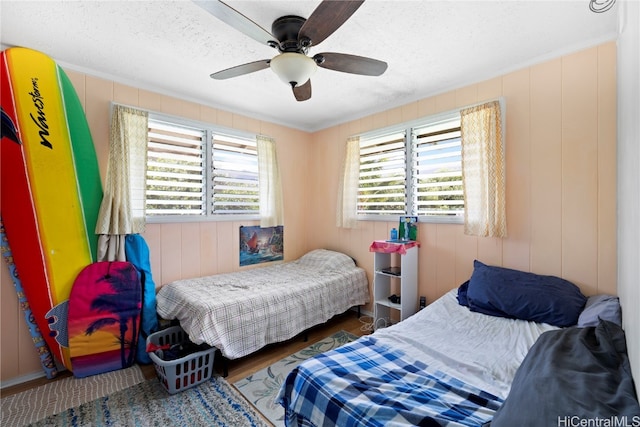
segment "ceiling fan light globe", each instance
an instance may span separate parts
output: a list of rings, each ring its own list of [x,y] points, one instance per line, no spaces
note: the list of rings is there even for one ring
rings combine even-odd
[[[317,68],[316,62],[312,58],[300,53],[286,52],[278,55],[270,61],[270,67],[281,80],[292,87],[300,86],[306,83],[315,72]]]

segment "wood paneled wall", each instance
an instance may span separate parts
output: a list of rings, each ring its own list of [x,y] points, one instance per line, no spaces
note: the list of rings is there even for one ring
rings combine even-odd
[[[337,179],[341,166],[344,143],[348,136],[499,97],[506,99],[506,172],[508,237],[503,239],[464,236],[462,225],[419,223],[419,290],[430,302],[471,277],[474,258],[489,264],[564,277],[579,285],[585,294],[616,293],[616,44],[608,43],[422,100],[313,134],[314,180],[312,186],[315,207],[311,212],[312,227],[310,240],[316,246],[332,247],[353,254],[371,275],[373,260],[367,249],[372,240],[386,238],[397,223],[363,222],[354,230],[336,228],[334,219]]]
[[[395,223],[363,221],[355,231],[335,227],[335,214],[337,183],[342,164],[344,143],[349,136],[497,97],[506,98],[507,219],[509,236],[504,239],[465,236],[461,225],[420,223],[419,290],[430,302],[469,278],[474,258],[490,264],[561,276],[578,284],[586,294],[616,292],[616,43],[608,43],[569,55],[311,134],[120,84],[73,71],[68,72],[83,102],[98,154],[101,172],[104,178],[108,156],[109,110],[111,101],[267,135],[276,139],[283,183],[285,210],[285,260],[295,259],[310,249],[321,247],[341,250],[356,258],[372,278],[373,256],[367,251],[372,240],[386,238]],[[250,223],[217,222],[148,224],[144,235],[150,247],[153,277],[158,285],[182,278],[238,270],[238,227]],[[40,367],[6,270],[0,271],[1,325],[1,379],[3,385],[40,374]]]

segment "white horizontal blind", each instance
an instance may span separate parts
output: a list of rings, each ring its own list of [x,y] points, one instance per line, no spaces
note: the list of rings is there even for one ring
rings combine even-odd
[[[385,135],[360,139],[360,161],[359,184],[357,200],[357,214],[377,214],[388,215],[403,214],[406,209],[406,163],[405,132],[395,132]]]
[[[204,215],[206,202],[204,169],[203,169],[205,130],[187,127],[152,119],[149,120],[146,185],[146,216],[175,215]]]
[[[421,216],[442,217],[462,216],[464,212],[464,202],[462,182],[460,123],[459,113],[453,118],[421,127],[413,128],[412,151],[412,166],[413,214]]]
[[[212,187],[213,191],[212,210],[214,214],[259,214],[259,190],[257,144],[255,138],[243,138],[220,134],[213,134],[212,139],[213,154],[212,169],[213,182]]]

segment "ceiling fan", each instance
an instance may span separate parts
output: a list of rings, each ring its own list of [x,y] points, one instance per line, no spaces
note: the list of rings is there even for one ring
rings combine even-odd
[[[378,76],[384,73],[388,63],[374,59],[355,55],[331,52],[319,53],[311,57],[307,56],[309,48],[316,46],[332,34],[361,6],[364,1],[345,1],[325,0],[321,2],[308,19],[292,15],[283,16],[275,20],[272,25],[271,33],[222,1],[193,1],[219,19],[248,36],[280,51],[275,57],[248,63],[216,72],[210,75],[213,79],[222,80],[247,74],[268,68],[272,69],[280,79],[291,86],[296,100],[303,101],[311,99],[311,85],[310,78],[318,66],[326,69],[360,75]]]

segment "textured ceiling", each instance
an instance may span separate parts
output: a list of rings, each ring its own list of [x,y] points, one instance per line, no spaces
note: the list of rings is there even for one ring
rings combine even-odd
[[[273,57],[277,51],[250,38],[229,27],[190,1],[2,1],[0,5],[1,25],[0,40],[3,46],[25,46],[45,52],[65,67],[116,81],[308,131],[313,131],[403,104],[470,83],[483,80],[547,59],[616,38],[618,21],[616,0],[522,1],[366,1],[342,27],[309,53],[336,52],[367,56],[386,61],[390,66],[381,77],[357,76],[319,68],[312,78],[313,96],[309,101],[297,102],[288,87],[269,69],[223,81],[211,80],[209,73],[245,63]],[[247,1],[227,0],[228,4],[269,31],[274,19],[289,13],[308,18],[320,1]],[[602,13],[594,13],[589,6],[611,3],[613,7]]]

